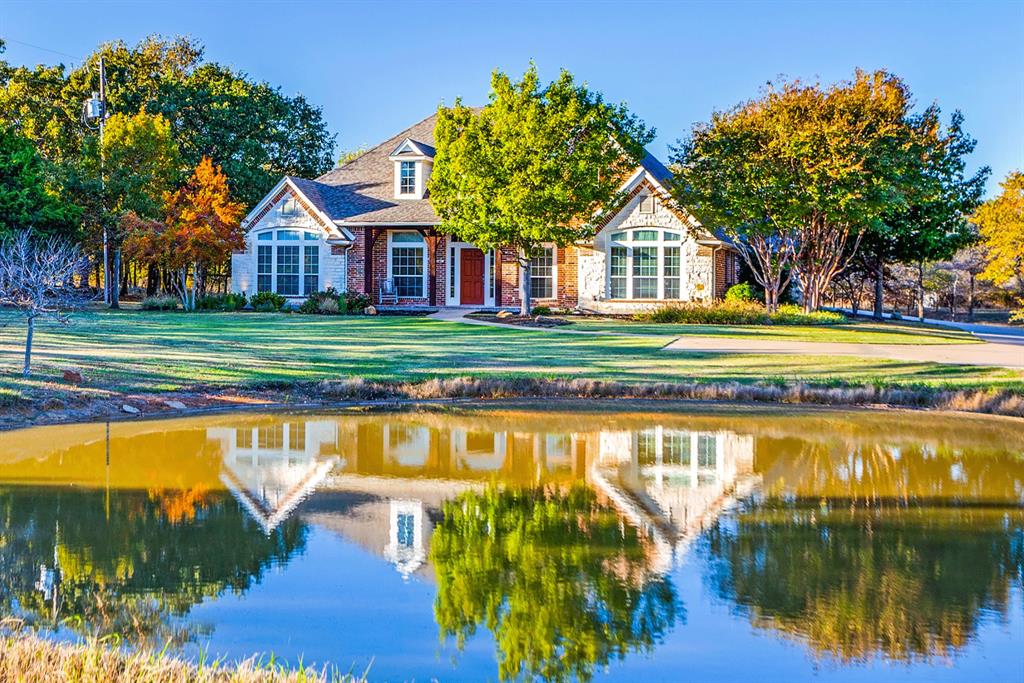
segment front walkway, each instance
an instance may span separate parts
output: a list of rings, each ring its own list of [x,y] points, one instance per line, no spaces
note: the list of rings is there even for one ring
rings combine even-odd
[[[854,356],[913,362],[931,362],[956,365],[972,365],[1024,369],[1024,335],[1013,335],[1011,342],[997,341],[974,344],[947,344],[901,345],[787,341],[759,339],[687,335],[668,343],[662,350],[670,352],[683,352],[818,356]],[[564,334],[639,337],[651,337],[647,335],[603,331],[588,331],[559,328],[542,328],[524,327],[465,317],[476,309],[469,308],[444,308],[429,316],[434,319],[478,325]],[[982,339],[989,334],[975,333]],[[995,326],[978,326],[991,328]]]

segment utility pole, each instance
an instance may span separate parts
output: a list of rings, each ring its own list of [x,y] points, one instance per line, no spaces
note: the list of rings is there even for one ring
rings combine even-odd
[[[99,60],[99,96],[100,108],[99,131],[100,174],[101,196],[101,208],[105,197],[104,166],[104,137],[105,121],[107,117],[105,67],[104,58],[102,53]],[[106,217],[103,214],[103,234],[104,288],[104,303],[109,305],[112,299],[110,287],[109,237]]]
[[[99,137],[100,171],[100,201],[102,229],[103,255],[103,280],[104,304],[111,304],[109,248],[109,237],[106,217],[103,213],[105,189],[103,141],[104,137],[105,121],[108,114],[107,110],[105,64],[104,58],[101,54],[99,61],[99,90],[92,93],[92,97],[85,102],[83,116],[87,127],[90,121],[97,121]]]

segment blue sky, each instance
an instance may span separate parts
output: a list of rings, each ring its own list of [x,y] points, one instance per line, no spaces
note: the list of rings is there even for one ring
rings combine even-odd
[[[848,78],[855,68],[887,68],[907,80],[920,106],[937,101],[944,111],[963,110],[968,131],[980,140],[971,162],[993,167],[990,193],[1009,170],[1024,168],[1024,2],[585,2],[243,2],[55,2],[4,0],[0,5],[0,35],[9,41],[5,58],[12,63],[71,62],[72,58],[37,48],[49,48],[80,59],[101,42],[119,38],[134,42],[150,33],[190,35],[205,43],[208,57],[280,86],[287,93],[300,92],[322,109],[341,150],[381,141],[460,95],[471,104],[485,102],[492,68],[519,74],[533,58],[545,78],[553,78],[563,66],[615,101],[624,101],[659,133],[650,150],[665,160],[671,143],[713,112],[755,95],[766,81],[782,76],[831,81]]]

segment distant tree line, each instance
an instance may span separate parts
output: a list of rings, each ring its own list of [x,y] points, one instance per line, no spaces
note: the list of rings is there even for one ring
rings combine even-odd
[[[131,47],[120,40],[102,45],[74,69],[61,64],[19,67],[0,60],[0,236],[24,228],[38,235],[58,235],[78,243],[94,265],[96,286],[100,286],[101,238],[105,227],[113,254],[113,300],[131,284],[144,286],[148,292],[205,289],[211,274],[225,282],[231,249],[238,246],[238,222],[244,212],[270,190],[282,175],[317,176],[332,167],[335,137],[327,131],[320,108],[309,104],[302,95],[288,96],[268,83],[255,81],[246,74],[204,59],[202,45],[191,39],[150,37]],[[82,105],[99,86],[98,62],[103,57],[107,84],[107,120],[101,146],[97,128],[86,124]],[[212,223],[183,207],[185,196],[198,197],[198,184],[213,183],[221,201]],[[186,260],[188,285],[181,285],[182,265],[157,256],[154,244],[160,240],[178,245],[179,240],[195,248]],[[204,240],[202,259],[195,256],[197,235]],[[215,224],[234,223],[234,230]]]

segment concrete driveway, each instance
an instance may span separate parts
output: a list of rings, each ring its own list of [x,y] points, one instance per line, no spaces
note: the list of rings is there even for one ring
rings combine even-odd
[[[1016,337],[1013,343],[993,342],[973,344],[955,344],[899,345],[786,341],[740,338],[684,336],[675,340],[664,347],[665,351],[686,352],[705,352],[785,355],[855,356],[904,361],[1003,367],[1015,369],[1024,369],[1024,337]]]

